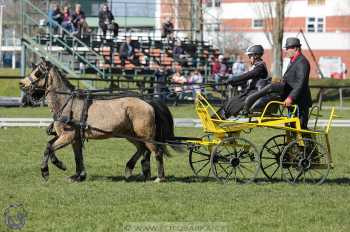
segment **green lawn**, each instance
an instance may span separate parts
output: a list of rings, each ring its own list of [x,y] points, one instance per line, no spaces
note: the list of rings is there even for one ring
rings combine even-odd
[[[350,200],[349,196],[350,172],[348,135],[348,129],[334,129],[331,134],[331,141],[335,166],[326,183],[320,186],[307,185],[301,184],[293,186],[282,182],[276,183],[260,182],[256,184],[243,185],[231,183],[223,185],[211,180],[205,182],[193,177],[187,161],[188,157],[186,153],[180,154],[173,153],[173,157],[165,159],[167,183],[158,184],[151,182],[127,182],[122,178],[125,163],[134,151],[132,145],[123,140],[88,141],[85,148],[85,159],[88,175],[87,181],[79,184],[67,182],[66,177],[73,174],[75,170],[71,148],[66,148],[56,153],[68,165],[68,171],[62,172],[50,165],[51,176],[48,182],[44,183],[40,176],[39,166],[47,138],[43,129],[18,128],[0,129],[0,209],[4,209],[9,205],[15,203],[23,203],[28,215],[24,231],[122,231],[123,223],[132,222],[224,222],[228,231],[337,231],[350,231]],[[263,129],[259,129],[247,136],[259,146],[270,136],[279,132]],[[199,136],[203,133],[198,129],[177,128],[176,135],[191,136]],[[0,219],[0,231],[12,231],[7,228]],[[153,176],[156,172],[155,162],[152,157],[152,166]],[[136,166],[136,174],[140,171],[140,167]]]
[[[28,107],[16,108],[0,107],[0,117],[52,117],[52,115],[47,107]],[[197,115],[195,111],[195,108],[193,104],[183,104],[175,107],[170,105],[170,109],[175,119],[176,118],[197,118]],[[345,118],[350,118],[350,110],[336,110],[336,114]],[[328,118],[330,113],[330,109],[325,109],[320,112],[323,118]],[[338,104],[332,104],[336,106]]]

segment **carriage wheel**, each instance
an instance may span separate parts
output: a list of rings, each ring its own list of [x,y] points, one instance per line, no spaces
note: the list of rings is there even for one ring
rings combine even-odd
[[[200,145],[196,144],[189,148],[189,163],[194,175],[207,177],[209,176],[211,171],[210,164],[210,153],[207,148],[207,147]]]
[[[247,140],[243,138],[230,137],[223,140],[217,145],[215,147],[211,154],[211,160],[210,158],[212,172],[216,179],[222,182],[227,182],[232,180],[241,182],[246,183],[252,182],[256,177],[259,171],[260,167],[259,157],[257,149],[254,144]]]
[[[285,148],[280,158],[280,164],[282,172],[282,178],[288,182],[293,184],[300,182],[316,184],[322,184],[327,177],[329,173],[330,169],[330,164],[328,151],[323,145],[316,141],[308,138],[303,138],[302,141],[295,140],[289,143]]]
[[[262,148],[260,152],[260,162],[261,168],[264,174],[267,178],[271,180],[272,179],[278,175],[278,170],[280,166],[280,157],[282,153],[284,148],[287,144],[287,136],[284,134],[280,134],[282,135],[277,135],[272,137],[266,141]]]

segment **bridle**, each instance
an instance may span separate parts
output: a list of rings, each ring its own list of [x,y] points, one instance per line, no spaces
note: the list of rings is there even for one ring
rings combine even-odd
[[[29,96],[33,102],[39,102],[46,96],[49,91],[47,88],[50,68],[49,66],[48,68],[46,63],[42,62],[37,67],[38,70],[33,74],[32,74],[27,77],[30,83],[30,87],[28,91]],[[37,88],[36,83],[43,79],[45,80],[43,87],[38,87]],[[38,76],[39,71],[40,72],[40,76]]]

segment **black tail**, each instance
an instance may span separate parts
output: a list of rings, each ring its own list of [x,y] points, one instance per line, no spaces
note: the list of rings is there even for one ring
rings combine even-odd
[[[153,108],[155,112],[156,130],[156,141],[163,142],[165,143],[174,138],[174,124],[173,117],[169,109],[166,104],[158,100],[153,100],[149,102],[148,102]],[[165,144],[164,146],[161,146],[164,151],[166,155],[170,156],[170,154],[166,148]],[[173,146],[169,145],[175,150],[178,151],[182,151],[182,148],[178,146]]]

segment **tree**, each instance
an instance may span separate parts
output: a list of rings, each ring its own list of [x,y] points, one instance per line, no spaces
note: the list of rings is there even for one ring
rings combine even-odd
[[[264,29],[265,35],[272,49],[272,76],[273,80],[281,79],[282,75],[283,64],[282,49],[282,44],[284,29],[284,24],[285,10],[288,0],[272,0],[270,1],[256,1],[256,9],[261,18],[264,19]]]

